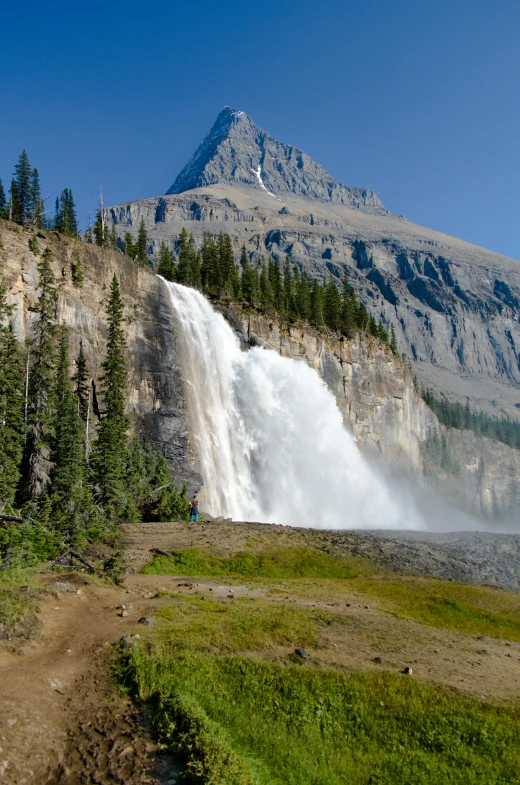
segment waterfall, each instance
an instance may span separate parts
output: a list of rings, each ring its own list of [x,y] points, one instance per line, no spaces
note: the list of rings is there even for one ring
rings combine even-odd
[[[346,428],[334,397],[315,371],[301,361],[281,357],[276,352],[257,347],[242,352],[237,337],[225,320],[198,291],[165,281],[176,321],[191,430],[199,454],[204,486],[200,495],[202,507],[212,514],[242,520],[273,522],[289,525],[322,528],[423,528],[424,522],[411,501],[404,501],[377,472],[360,452],[351,433]]]

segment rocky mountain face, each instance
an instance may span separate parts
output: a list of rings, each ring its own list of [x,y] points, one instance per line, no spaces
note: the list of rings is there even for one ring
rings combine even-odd
[[[362,449],[398,473],[404,472],[426,488],[436,488],[455,506],[479,515],[489,516],[508,498],[511,474],[520,475],[520,452],[493,440],[479,437],[471,432],[444,428],[417,392],[406,365],[381,342],[371,336],[357,336],[351,340],[329,336],[325,338],[314,330],[291,327],[284,329],[264,316],[231,308],[223,311],[246,345],[263,345],[287,357],[304,360],[317,371],[335,397],[339,408]],[[438,441],[444,441],[444,455],[432,448]]]
[[[143,433],[150,445],[166,454],[173,476],[181,483],[186,481],[190,488],[199,488],[198,459],[191,448],[182,377],[176,346],[176,338],[167,292],[161,281],[120,254],[50,232],[47,239],[38,237],[40,249],[50,248],[59,297],[57,314],[58,322],[67,326],[70,333],[71,356],[76,357],[82,340],[92,387],[92,397],[103,410],[100,380],[107,336],[105,304],[113,274],[118,275],[125,311],[125,331],[127,344],[128,390],[127,406],[133,427]],[[30,338],[35,316],[34,309],[38,294],[38,257],[28,247],[29,234],[16,225],[0,220],[0,279],[8,286],[8,301],[14,305],[14,323],[17,336],[23,344]],[[73,286],[70,264],[79,260],[84,278],[81,287]],[[93,416],[93,431],[98,423]]]
[[[359,335],[349,341],[294,327],[286,330],[262,315],[229,308],[223,313],[243,340],[244,347],[259,343],[286,356],[303,359],[320,374],[334,395],[362,450],[369,452],[423,482],[434,483],[462,507],[478,512],[489,512],[497,499],[505,498],[511,469],[520,474],[520,452],[488,439],[480,439],[471,433],[445,430],[418,395],[405,364],[375,338]],[[182,366],[172,309],[165,285],[149,271],[143,270],[121,254],[52,233],[38,239],[40,250],[50,247],[58,289],[58,320],[69,327],[72,357],[76,356],[82,340],[93,392],[101,409],[100,378],[106,338],[105,300],[113,273],[119,277],[125,310],[128,368],[128,410],[134,427],[143,434],[147,441],[166,455],[172,473],[178,482],[187,482],[189,489],[199,490],[201,479],[186,406]],[[14,306],[15,332],[22,343],[30,337],[38,291],[37,256],[28,248],[29,233],[17,226],[0,220],[0,277],[8,286],[8,299]],[[455,471],[446,471],[427,449],[433,430],[444,435]],[[73,286],[70,264],[79,262],[85,279],[81,287]]]
[[[224,108],[212,130],[166,195],[109,207],[108,220],[114,224],[121,240],[127,231],[135,237],[142,217],[147,229],[151,256],[163,240],[175,250],[178,236],[184,226],[200,241],[204,231],[230,233],[237,250],[244,244],[252,261],[268,255],[291,261],[315,277],[340,276],[347,270],[353,287],[375,317],[395,326],[400,350],[412,362],[418,378],[440,395],[464,401],[468,396],[475,407],[497,415],[520,416],[520,263],[389,214],[373,193],[340,186],[321,167],[295,148],[277,142],[256,126],[246,114]]]
[[[244,112],[225,107],[221,112],[209,133],[168,191],[168,195],[182,193],[193,189],[218,183],[246,184],[265,191],[276,198],[289,193],[308,198],[348,205],[370,213],[387,214],[384,206],[373,192],[368,189],[353,188],[337,183],[331,175],[301,150],[275,140],[265,131],[259,128]]]

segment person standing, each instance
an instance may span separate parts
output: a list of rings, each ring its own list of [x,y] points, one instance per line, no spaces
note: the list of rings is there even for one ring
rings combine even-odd
[[[196,493],[190,503],[191,504],[190,521],[194,521],[198,522],[199,512],[199,506],[198,508],[199,503],[196,495]]]

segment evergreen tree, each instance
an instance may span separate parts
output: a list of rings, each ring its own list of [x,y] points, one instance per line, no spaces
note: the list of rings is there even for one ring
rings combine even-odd
[[[38,264],[40,294],[37,308],[38,318],[35,329],[35,337],[32,349],[32,366],[30,370],[27,428],[27,436],[25,446],[24,475],[24,498],[37,499],[41,497],[49,484],[52,465],[51,456],[52,441],[54,433],[55,391],[54,379],[55,367],[55,347],[57,294],[54,275],[50,262],[52,257],[49,249],[45,249]]]
[[[137,252],[136,246],[133,241],[133,239],[129,232],[125,234],[123,251],[125,255],[132,259],[135,259]]]
[[[245,245],[243,245],[241,251],[240,263],[241,269],[241,290],[243,298],[250,306],[254,306],[255,297],[256,293],[254,287],[253,275]]]
[[[20,351],[15,337],[11,320],[12,307],[6,304],[6,287],[0,284],[0,446],[0,509],[13,503],[20,476],[20,464],[22,456],[24,432],[23,408],[24,392],[24,367]]]
[[[98,436],[93,455],[93,463],[101,500],[110,521],[122,516],[127,504],[126,481],[126,433],[128,422],[125,412],[126,372],[125,356],[126,342],[122,327],[123,309],[118,281],[115,274],[111,283],[107,309],[108,333],[106,355],[103,364],[102,390],[104,399],[104,408],[98,432]]]
[[[323,327],[323,289],[317,279],[313,279],[311,288],[310,307],[310,321],[313,326],[319,328]]]
[[[260,277],[259,278],[259,298],[260,304],[265,310],[269,311],[273,308],[274,302],[274,297],[267,265],[265,260],[262,256]]]
[[[54,227],[57,231],[67,235],[67,237],[78,237],[78,220],[76,214],[76,206],[70,188],[64,188],[59,199],[56,199],[56,208],[54,218]],[[102,227],[98,227],[98,234],[101,228],[101,234],[103,234]],[[105,241],[108,239],[105,231],[104,235]],[[94,227],[94,234],[96,231],[96,227]],[[100,246],[102,243],[98,243]]]
[[[186,285],[189,283],[190,263],[190,239],[187,231],[184,226],[178,239],[178,254],[177,277],[177,281],[182,284]]]
[[[79,413],[78,401],[74,393],[70,376],[69,343],[67,329],[63,326],[60,330],[56,382],[56,404],[54,429],[52,485],[51,490],[53,526],[70,542],[77,542],[82,540],[89,526],[97,516],[93,505],[91,490],[87,481],[87,468],[84,445],[84,425]]]
[[[85,355],[83,349],[83,343],[80,339],[79,353],[76,362],[76,372],[73,378],[75,395],[77,400],[78,413],[83,424],[86,425],[89,412],[89,388],[87,368]]]
[[[284,289],[282,273],[277,259],[273,260],[270,256],[268,264],[268,272],[273,298],[273,303],[275,308],[278,312],[282,312],[284,304]]]
[[[293,291],[293,281],[289,256],[285,257],[283,272],[283,292],[282,311],[289,320],[292,314],[294,318],[294,311],[293,302],[294,298]]]
[[[12,208],[12,220],[23,224],[31,220],[31,209],[32,199],[31,195],[32,179],[32,172],[27,154],[25,150],[23,150],[15,167],[14,181],[15,187],[13,195],[14,198]]]
[[[311,291],[310,287],[309,278],[306,272],[302,270],[299,280],[299,283],[296,297],[298,314],[305,321],[309,320],[310,316]]]
[[[109,245],[112,249],[117,250],[118,250],[118,239],[115,224],[112,224],[109,235]]]
[[[191,253],[190,262],[190,285],[198,289],[202,289],[202,278],[201,274],[202,260],[202,256],[200,250],[195,250]]]
[[[98,246],[102,247],[106,247],[108,243],[108,229],[105,218],[104,212],[100,207],[96,213],[96,220],[94,224],[93,231],[95,242]]]
[[[219,263],[221,293],[229,297],[232,293],[233,285],[233,271],[235,268],[232,244],[230,236],[221,232],[218,239]]]
[[[150,480],[150,488],[145,509],[146,520],[155,521],[167,521],[184,520],[188,518],[189,504],[185,497],[186,486],[179,492],[175,484],[170,477],[166,459],[160,452],[154,453],[149,452],[148,473]]]
[[[335,331],[339,331],[341,326],[341,314],[342,306],[341,299],[338,288],[332,276],[330,276],[327,284],[324,289],[323,317],[326,324],[329,328]]]
[[[202,252],[202,279],[204,288],[209,293],[220,297],[220,276],[219,255],[217,246],[211,236],[206,236],[205,239]],[[180,253],[179,255],[179,266],[180,264]]]
[[[157,273],[167,280],[172,282],[176,280],[176,271],[173,254],[162,240],[159,250],[157,268]]]
[[[3,185],[0,178],[0,217],[5,219],[8,217],[8,213],[7,202],[5,193]]]
[[[148,260],[148,240],[143,215],[141,217],[136,247],[136,260],[139,266],[143,267],[147,267],[149,263]]]
[[[398,348],[395,330],[393,324],[391,324],[391,331],[390,348],[393,353],[397,355],[398,353]]]
[[[29,201],[28,220],[34,226],[38,228],[42,228],[44,211],[41,193],[38,170],[34,168],[31,173],[31,180]]]
[[[81,264],[81,260],[78,252],[73,252],[70,264],[71,274],[72,281],[74,286],[81,287],[83,283],[84,279]]]

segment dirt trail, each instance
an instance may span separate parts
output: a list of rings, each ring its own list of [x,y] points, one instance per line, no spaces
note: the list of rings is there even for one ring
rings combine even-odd
[[[0,650],[0,780],[10,785],[78,785],[86,783],[137,785],[173,785],[179,781],[178,765],[150,739],[146,718],[110,684],[107,665],[110,645],[125,635],[138,633],[144,629],[137,621],[168,602],[168,597],[154,596],[162,589],[193,594],[212,590],[212,596],[228,597],[229,587],[214,579],[178,581],[182,577],[142,575],[138,572],[151,557],[151,548],[167,551],[188,546],[211,546],[223,551],[277,544],[303,544],[297,531],[268,526],[231,524],[145,524],[122,527],[127,571],[124,588],[111,588],[92,583],[77,585],[82,594],[64,592],[57,596],[44,595],[41,604],[42,635],[38,641],[27,645],[21,655]],[[341,596],[309,595],[304,597],[287,591],[272,595],[263,587],[233,586],[233,595],[261,596],[274,602],[324,607],[342,616],[342,625],[324,629],[321,644],[312,654],[314,661],[349,669],[398,669],[413,664],[414,677],[452,687],[472,695],[502,699],[520,698],[520,645],[488,638],[482,639],[422,625],[384,613],[376,603],[346,590]],[[42,583],[70,578],[54,574],[41,577]],[[127,605],[128,616],[121,617],[116,606]],[[274,650],[265,656],[286,656],[287,652]],[[382,656],[382,665],[373,662],[376,656]]]
[[[34,783],[41,785],[74,785],[84,783],[139,785],[172,785],[177,782],[177,767],[164,756],[148,736],[145,718],[126,700],[120,697],[109,681],[107,665],[109,645],[124,635],[138,632],[138,619],[150,603],[123,590],[90,584],[77,587],[83,594],[62,593],[44,597],[41,603],[42,634],[39,641],[28,646],[22,654],[0,653],[0,780],[11,785]],[[115,606],[130,603],[134,605],[127,618],[120,618]],[[53,575],[41,576],[43,583],[65,577]]]

